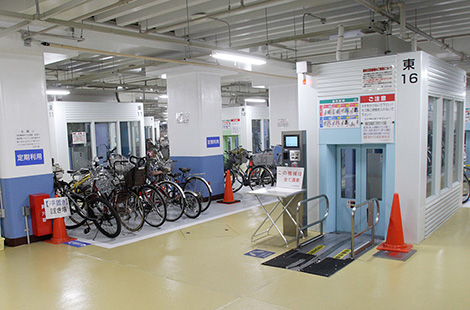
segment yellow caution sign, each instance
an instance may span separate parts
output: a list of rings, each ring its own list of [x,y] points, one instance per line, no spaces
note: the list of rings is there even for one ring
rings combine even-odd
[[[333,258],[337,259],[341,259],[345,257],[345,256],[351,252],[351,250],[349,249],[345,249],[339,253],[335,256]]]
[[[316,247],[308,252],[307,253],[307,254],[312,255],[313,255],[322,249],[326,247],[324,245],[320,245]]]

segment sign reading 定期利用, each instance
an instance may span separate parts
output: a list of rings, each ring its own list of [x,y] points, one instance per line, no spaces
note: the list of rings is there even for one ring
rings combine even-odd
[[[44,164],[44,153],[43,149],[31,149],[29,150],[15,150],[15,160],[16,166],[36,165],[43,164]]]
[[[207,148],[221,147],[220,146],[220,137],[218,136],[214,136],[216,137],[207,137],[206,140],[206,144]]]

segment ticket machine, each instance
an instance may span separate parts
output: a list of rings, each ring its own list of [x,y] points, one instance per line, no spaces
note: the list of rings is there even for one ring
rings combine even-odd
[[[282,152],[282,165],[290,167],[303,167],[304,171],[303,188],[307,188],[307,175],[306,171],[307,167],[306,154],[307,149],[306,144],[306,130],[299,130],[297,131],[285,131],[281,132]],[[296,226],[288,219],[286,214],[284,214],[283,223],[283,231],[284,235],[295,236],[296,232]],[[295,198],[288,209],[291,214],[295,214],[297,205],[298,202],[306,198],[306,193],[304,193]],[[306,210],[301,210],[301,221],[300,226],[307,222],[307,215]]]

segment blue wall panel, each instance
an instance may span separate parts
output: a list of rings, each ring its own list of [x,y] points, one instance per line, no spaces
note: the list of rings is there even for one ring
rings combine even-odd
[[[179,156],[171,157],[172,160],[176,160],[175,165],[174,171],[179,171],[179,167],[186,168],[191,168],[191,173],[204,173],[203,177],[210,183],[213,192],[212,195],[217,195],[224,194],[225,185],[224,184],[224,174],[223,159],[223,155],[215,155],[211,156],[200,157],[184,156]]]
[[[29,194],[45,193],[53,197],[53,174],[46,174],[42,175],[4,179],[0,179],[0,183],[1,187],[5,212],[5,218],[1,220],[2,228],[2,233],[6,238],[13,239],[24,237],[26,236],[24,218],[22,214],[22,207],[29,206]],[[29,222],[30,236],[32,233],[31,221],[29,217]]]

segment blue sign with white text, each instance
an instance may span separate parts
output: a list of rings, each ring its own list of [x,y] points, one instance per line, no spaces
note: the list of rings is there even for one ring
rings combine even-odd
[[[206,140],[206,144],[207,148],[220,147],[220,137],[218,136],[214,137],[207,137]]]
[[[44,154],[43,149],[32,149],[30,150],[15,150],[15,158],[16,166],[36,165],[40,164],[44,164]]]
[[[268,257],[276,252],[267,251],[258,249],[255,249],[251,251],[244,254],[245,255],[258,258],[264,258]]]

